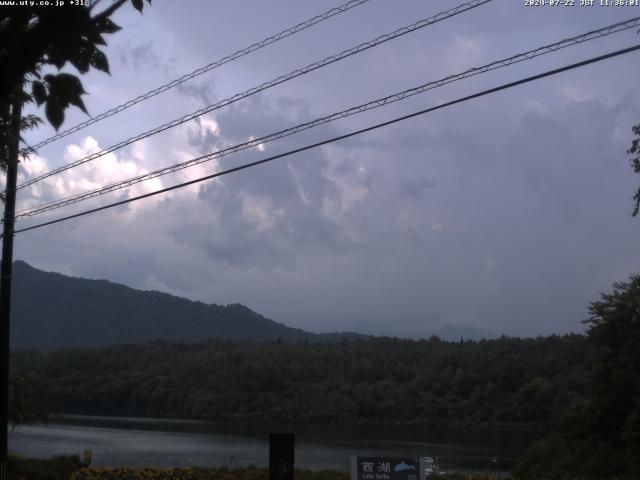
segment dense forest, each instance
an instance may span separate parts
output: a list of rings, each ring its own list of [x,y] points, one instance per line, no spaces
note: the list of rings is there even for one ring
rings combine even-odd
[[[496,340],[445,342],[435,337],[429,340],[415,341],[381,338],[321,344],[299,343],[244,344],[215,341],[199,344],[170,344],[161,342],[94,349],[70,349],[48,352],[26,351],[15,353],[12,359],[13,370],[31,378],[50,392],[60,412],[73,413],[235,420],[242,419],[319,423],[388,424],[544,424],[584,393],[585,374],[591,367],[584,336],[569,335],[530,339],[502,338]]]
[[[597,479],[636,480],[640,478],[640,383],[637,378],[640,371],[640,275],[632,275],[629,281],[615,283],[613,292],[602,294],[601,299],[590,305],[590,317],[587,321],[588,348],[592,359],[592,367],[588,372],[585,395],[566,405],[558,417],[554,418],[553,427],[548,435],[532,446],[521,462],[515,473],[519,476],[531,478],[556,478],[569,479],[582,478]]]

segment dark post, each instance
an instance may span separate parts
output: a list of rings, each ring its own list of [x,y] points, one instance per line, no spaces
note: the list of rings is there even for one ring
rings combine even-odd
[[[18,98],[12,106],[10,132],[8,149],[5,203],[2,249],[2,261],[0,275],[0,379],[0,427],[2,431],[0,435],[0,480],[7,480],[8,428],[9,359],[10,345],[11,280],[13,256],[14,222],[18,162],[20,125],[22,105]]]
[[[291,433],[271,433],[270,439],[269,474],[269,480],[294,480],[294,459],[295,435]]]

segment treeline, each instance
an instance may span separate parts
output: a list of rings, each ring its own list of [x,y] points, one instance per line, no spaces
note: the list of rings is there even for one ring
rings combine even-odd
[[[591,367],[586,338],[578,334],[530,339],[502,338],[496,340],[445,342],[436,337],[418,342],[386,338],[379,338],[330,344],[285,343],[243,344],[215,341],[202,344],[169,344],[160,342],[95,349],[68,349],[49,352],[25,351],[13,353],[12,364],[15,373],[29,376],[49,391],[60,412],[69,413],[165,417],[218,420],[259,420],[293,422],[366,424],[435,424],[462,425],[497,424],[544,424],[584,394],[586,373]]]

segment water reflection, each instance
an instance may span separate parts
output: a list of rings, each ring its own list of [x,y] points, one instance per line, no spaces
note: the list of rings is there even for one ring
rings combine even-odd
[[[351,455],[370,456],[437,456],[444,471],[468,471],[506,474],[538,433],[529,431],[484,430],[457,430],[440,428],[414,427],[383,428],[331,426],[281,425],[254,423],[222,423],[176,420],[81,416],[65,416],[48,425],[21,426],[9,433],[10,449],[21,455],[40,458],[64,454],[79,454],[86,448],[93,449],[93,466],[173,467],[230,465],[237,466],[253,464],[263,466],[268,465],[268,436],[270,432],[292,432],[296,434],[296,467],[318,469],[330,468],[348,470]]]

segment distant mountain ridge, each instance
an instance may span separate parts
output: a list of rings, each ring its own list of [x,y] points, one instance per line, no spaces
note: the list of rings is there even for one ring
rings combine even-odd
[[[353,332],[317,334],[290,327],[267,318],[240,304],[225,305],[207,304],[155,291],[142,291],[104,280],[93,280],[70,277],[57,273],[41,271],[22,261],[14,261],[13,271],[11,339],[12,349],[51,349],[69,347],[97,347],[121,344],[132,344],[160,340],[171,342],[198,343],[210,338],[237,341],[260,342],[282,341],[287,342],[336,342],[344,338],[367,337]]]

